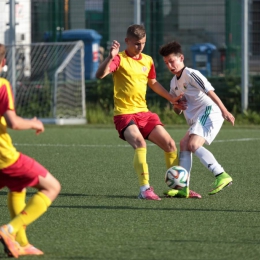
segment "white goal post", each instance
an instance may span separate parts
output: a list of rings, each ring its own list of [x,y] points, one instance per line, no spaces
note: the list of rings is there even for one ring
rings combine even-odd
[[[15,66],[16,70],[15,83],[13,87],[13,91],[15,96],[15,103],[17,114],[25,118],[38,117],[43,123],[50,124],[86,124],[85,91],[84,44],[81,40],[76,42],[40,43],[36,43],[25,45],[15,45]],[[3,76],[12,82],[11,58],[12,46],[7,46],[7,67]]]

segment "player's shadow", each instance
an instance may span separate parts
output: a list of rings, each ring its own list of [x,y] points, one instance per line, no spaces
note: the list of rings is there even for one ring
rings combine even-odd
[[[122,199],[123,198],[132,199],[136,199],[137,197],[138,196],[129,195],[131,196],[121,195],[106,195],[108,194],[104,195],[100,194],[101,195],[97,194],[82,194],[66,193],[61,193],[60,192],[59,197],[92,197],[101,198],[99,197],[108,198],[118,198]]]
[[[258,240],[245,240],[237,242],[235,241],[226,241],[222,240],[220,241],[198,240],[188,240],[190,239],[184,240],[180,240],[168,239],[164,241],[171,242],[173,242],[175,244],[179,243],[183,245],[183,244],[188,243],[192,243],[215,244],[220,244],[218,245],[224,244],[222,245],[230,244],[234,244],[241,245],[239,244],[255,245],[259,245],[260,241]],[[160,241],[162,241],[161,239]]]
[[[123,210],[121,209],[130,210],[138,210],[165,211],[174,211],[174,212],[178,211],[183,212],[183,211],[188,212],[186,211],[203,212],[214,212],[241,213],[260,213],[260,211],[258,210],[247,210],[227,209],[228,210],[220,209],[215,209],[209,208],[211,209],[197,208],[177,208],[173,206],[171,207],[158,207],[154,208],[144,207],[124,206],[109,206],[105,205],[95,206],[90,205],[86,206],[78,206],[70,205],[72,206],[62,205],[52,205],[53,208],[57,208],[84,209],[92,209],[113,210],[118,209]],[[141,203],[148,203],[151,201],[144,201],[142,199]]]
[[[123,198],[132,199],[136,199],[137,197],[137,195],[135,196],[116,195],[112,195],[92,194],[74,193],[61,193],[58,195],[58,199],[60,197],[91,197],[102,198],[100,197],[107,198],[118,198],[122,199]],[[36,193],[34,192],[27,192],[27,195],[30,196],[34,195]]]
[[[49,259],[61,259],[63,260],[68,259],[72,259],[71,256],[67,257],[63,255],[61,256],[55,256],[55,258],[50,257]],[[82,259],[88,260],[93,259],[92,257],[82,256],[73,256],[73,259],[80,259],[84,260]],[[0,253],[0,259],[14,259],[13,257],[9,257],[4,253]],[[37,258],[32,258],[35,259]],[[1,247],[0,249],[1,251]]]
[[[124,199],[122,198],[131,199],[135,199],[137,198],[137,194],[136,196],[132,195],[133,196],[117,195],[112,195],[92,194],[74,193],[61,193],[57,196],[60,197],[91,197],[102,198],[100,197],[107,198],[117,198]],[[31,191],[27,191],[26,194],[27,196],[31,196],[35,194],[36,193],[36,189],[35,192]],[[0,196],[6,196],[7,194],[8,193],[4,191],[0,191]]]
[[[154,208],[144,207],[120,206],[93,206],[89,205],[85,206],[78,206],[70,205],[72,206],[64,205],[53,205],[50,207],[55,208],[68,208],[91,209],[100,209],[113,210],[118,209],[123,210],[121,209],[130,210],[141,210],[164,211],[178,211],[183,212],[183,211],[206,212],[218,212],[251,213],[260,213],[260,211],[259,210],[227,209],[215,209],[209,208],[211,209],[199,208],[177,208],[173,206],[169,207],[158,207]],[[113,195],[102,195],[94,194],[96,195],[91,194],[73,193],[61,193],[60,192],[59,197],[85,197],[106,198],[133,199],[137,200],[137,197],[138,196]],[[141,203],[147,203],[144,205],[149,205],[150,201],[142,200],[138,200]],[[6,196],[8,192],[2,191],[0,191],[0,196]],[[169,198],[161,197],[166,200],[179,199],[183,199],[181,198]],[[27,192],[27,195],[31,195],[35,194],[35,192]],[[200,201],[201,200],[195,199],[192,200],[196,201]],[[4,206],[0,205],[0,207],[7,207],[5,206]]]

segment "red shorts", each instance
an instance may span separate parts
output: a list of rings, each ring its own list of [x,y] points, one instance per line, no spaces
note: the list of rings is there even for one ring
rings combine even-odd
[[[6,168],[0,170],[0,189],[4,187],[8,187],[10,191],[17,191],[17,192],[21,191],[25,188],[28,187],[32,187],[38,184],[39,180],[38,176],[43,176],[44,178],[47,174],[48,170],[43,167],[43,166],[33,159],[21,153],[17,161],[12,165]]]
[[[127,126],[131,124],[136,124],[139,129],[142,135],[145,139],[147,139],[149,135],[155,127],[157,125],[163,125],[158,115],[149,111],[147,112],[143,112],[132,114],[127,114],[114,116],[114,123],[117,130],[121,139],[125,140],[124,136],[124,132]]]

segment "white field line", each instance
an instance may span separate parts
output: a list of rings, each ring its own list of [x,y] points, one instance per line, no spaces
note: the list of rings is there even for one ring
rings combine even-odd
[[[107,145],[89,144],[42,144],[18,143],[14,143],[15,146],[27,146],[52,147],[102,147],[106,148],[117,147],[132,147],[128,144],[116,145],[110,144],[112,145]],[[260,140],[260,138],[242,138],[238,139],[233,139],[219,140],[215,140],[213,143],[233,142],[244,142],[251,141]],[[155,146],[155,144],[148,143],[147,146]]]

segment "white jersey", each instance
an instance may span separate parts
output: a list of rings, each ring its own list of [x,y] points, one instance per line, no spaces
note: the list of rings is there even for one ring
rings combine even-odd
[[[170,92],[173,96],[177,96],[183,93],[186,100],[188,108],[185,110],[183,112],[187,122],[190,125],[194,124],[198,119],[199,115],[204,113],[206,116],[212,109],[221,113],[219,108],[207,94],[211,90],[216,90],[212,86],[210,82],[197,70],[192,69],[185,66],[180,77],[174,76],[170,84]]]

